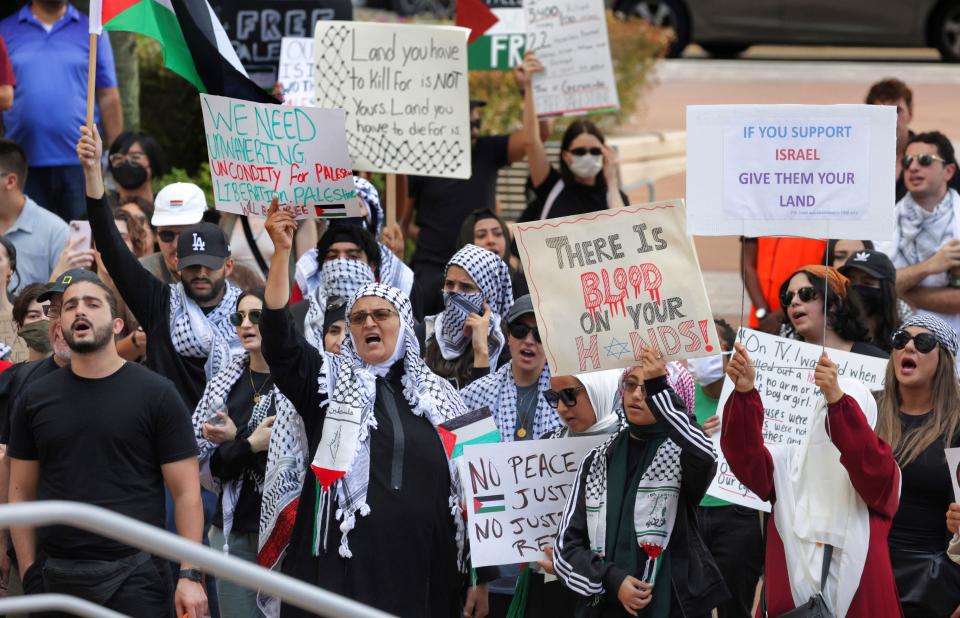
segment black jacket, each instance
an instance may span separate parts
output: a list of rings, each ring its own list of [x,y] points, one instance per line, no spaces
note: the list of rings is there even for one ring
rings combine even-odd
[[[681,448],[681,487],[676,518],[669,542],[671,583],[673,599],[671,614],[675,616],[708,616],[713,608],[727,599],[729,595],[718,568],[700,535],[696,509],[712,480],[717,468],[716,455],[709,440],[688,414],[682,400],[668,385],[665,376],[646,381],[647,405],[668,433],[669,438]],[[591,550],[586,523],[585,486],[593,458],[598,454],[595,450],[585,458],[578,473],[578,481],[567,502],[558,534],[554,568],[567,587],[590,599],[585,601],[588,605],[597,605],[603,601],[622,608],[617,596],[621,584],[630,573],[614,564],[604,562],[603,558]],[[608,459],[619,440],[610,441],[605,453]]]

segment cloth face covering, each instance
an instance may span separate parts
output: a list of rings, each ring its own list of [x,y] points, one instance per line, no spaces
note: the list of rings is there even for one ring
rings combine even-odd
[[[18,331],[17,335],[26,341],[28,348],[44,354],[49,353],[52,348],[49,338],[49,320],[43,319],[31,323],[26,325]]]
[[[584,155],[571,155],[572,159],[571,164],[568,166],[572,173],[581,178],[594,178],[603,168],[603,155],[598,155],[586,154]]]
[[[205,371],[208,380],[214,376],[236,356],[245,353],[235,328],[230,321],[230,315],[234,312],[241,290],[226,280],[223,299],[210,313],[204,313],[194,300],[188,297],[182,283],[171,284],[170,307],[170,315],[169,320],[173,345],[178,354],[191,358],[206,358]]]

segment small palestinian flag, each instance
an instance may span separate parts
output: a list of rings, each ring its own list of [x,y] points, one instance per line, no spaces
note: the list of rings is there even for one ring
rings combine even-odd
[[[343,218],[347,217],[347,208],[346,204],[328,204],[326,205],[315,205],[314,207],[317,218]]]
[[[497,443],[501,441],[501,437],[491,413],[486,406],[467,413],[441,424],[438,429],[449,459],[454,459],[462,455],[465,446],[471,444],[480,444]]]
[[[482,514],[502,512],[506,510],[505,500],[503,494],[498,495],[474,496],[474,514]]]

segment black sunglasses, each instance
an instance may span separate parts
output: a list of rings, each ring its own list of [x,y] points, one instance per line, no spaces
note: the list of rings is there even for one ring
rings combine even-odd
[[[558,391],[551,389],[543,392],[543,397],[551,407],[556,409],[561,401],[568,407],[576,406],[577,400],[577,393],[585,389],[584,385],[579,387],[571,387],[562,389]]]
[[[542,343],[541,337],[538,328],[521,323],[514,323],[509,326],[509,331],[510,335],[519,340],[525,339],[529,333],[533,333],[534,342]]]
[[[928,167],[935,161],[940,161],[946,165],[946,161],[938,155],[928,154],[920,154],[918,155],[908,155],[904,156],[901,162],[904,169],[909,168],[913,160],[916,159],[920,166],[924,167]]]
[[[167,230],[163,230],[158,232],[158,238],[163,242],[167,243],[171,243],[175,241],[179,235],[179,232],[175,232]]]
[[[597,147],[588,148],[584,147],[579,147],[568,150],[574,155],[577,156],[583,156],[589,153],[590,154],[596,156],[602,155],[603,151],[601,148]]]
[[[819,297],[820,293],[816,288],[807,286],[801,288],[796,291],[787,291],[781,294],[780,299],[782,307],[788,307],[796,294],[801,302],[810,302]]]
[[[251,310],[245,314],[239,311],[235,312],[230,315],[230,321],[235,327],[239,327],[243,322],[245,317],[249,318],[251,324],[256,325],[259,323],[262,314],[262,310],[258,310]]]
[[[933,334],[924,332],[913,335],[904,330],[899,330],[892,336],[892,345],[895,350],[902,350],[912,340],[916,349],[919,353],[925,354],[930,352],[939,344],[936,338]]]

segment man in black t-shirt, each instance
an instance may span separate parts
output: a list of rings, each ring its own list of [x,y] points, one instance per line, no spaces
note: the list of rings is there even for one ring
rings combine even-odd
[[[8,455],[11,459],[10,503],[38,500],[70,500],[99,506],[161,528],[164,521],[164,484],[173,496],[179,534],[200,543],[203,523],[196,445],[188,412],[171,382],[136,364],[126,362],[118,355],[114,338],[123,328],[113,293],[102,282],[83,280],[70,283],[64,292],[60,327],[72,353],[70,366],[55,371],[31,384],[15,403]],[[198,571],[183,563],[175,594],[163,562],[122,543],[65,525],[37,528],[15,528],[11,531],[26,593],[59,592],[83,597],[131,616],[170,616],[174,599],[177,615],[204,616],[208,607]]]

